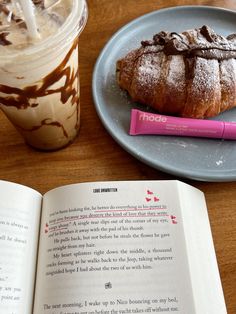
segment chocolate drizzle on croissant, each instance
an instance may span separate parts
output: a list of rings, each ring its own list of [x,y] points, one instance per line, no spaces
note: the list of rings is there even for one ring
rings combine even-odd
[[[133,100],[150,106],[162,113],[171,114],[188,117],[201,118],[215,116],[221,112],[236,106],[236,34],[232,34],[227,37],[224,37],[217,34],[209,27],[204,25],[200,28],[187,31],[179,34],[174,32],[161,32],[153,36],[153,40],[142,41],[140,48],[132,51],[125,57],[117,62],[117,79],[120,87],[128,91]]]
[[[233,39],[232,35],[226,38],[226,39],[221,36],[215,34],[209,27],[204,25],[199,31],[202,36],[206,39],[206,42],[201,43],[201,42],[191,44],[186,40],[186,36],[173,32],[170,33],[162,31],[154,36],[152,41],[141,41],[142,46],[161,46],[160,51],[163,51],[167,55],[174,55],[181,54],[187,57],[193,57],[197,56],[209,59],[226,60],[224,59],[236,58],[236,43],[230,42],[230,38]]]

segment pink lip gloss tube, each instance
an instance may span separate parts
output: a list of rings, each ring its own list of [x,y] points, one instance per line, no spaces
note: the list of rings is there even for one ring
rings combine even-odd
[[[236,140],[236,122],[228,122],[211,120],[207,120],[187,118],[181,118],[150,113],[141,111],[136,109],[132,109],[131,112],[130,135],[152,134],[157,135],[171,135],[191,137],[197,137],[216,138],[225,139]]]

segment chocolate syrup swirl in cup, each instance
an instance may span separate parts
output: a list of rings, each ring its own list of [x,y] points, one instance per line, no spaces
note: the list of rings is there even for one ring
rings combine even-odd
[[[49,32],[55,27],[56,31],[45,37],[46,25],[42,25],[42,36],[37,42],[31,42],[27,36],[27,29],[20,12],[13,12],[12,16],[11,27],[4,27],[4,20],[3,15],[8,16],[10,8],[8,4],[4,7],[0,6],[2,20],[0,26],[0,108],[23,136],[26,142],[31,146],[37,149],[48,151],[59,149],[68,145],[75,139],[78,133],[80,124],[80,95],[79,72],[79,37],[87,21],[87,8],[86,1],[64,0],[59,2],[50,10],[45,9],[44,1],[34,1],[40,19],[46,19],[52,23],[52,27]],[[67,9],[67,15],[62,18],[60,14],[65,11],[64,5]]]

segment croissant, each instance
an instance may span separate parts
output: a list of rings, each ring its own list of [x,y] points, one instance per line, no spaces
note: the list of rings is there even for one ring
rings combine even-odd
[[[205,25],[200,28],[186,31],[179,33],[161,32],[153,36],[153,40],[142,41],[139,48],[131,51],[124,57],[117,61],[116,65],[117,77],[117,81],[120,87],[128,92],[133,101],[147,105],[158,111],[159,113],[184,117],[199,118],[213,117],[224,111],[236,106],[236,34],[232,34],[226,37],[217,34],[208,26]]]

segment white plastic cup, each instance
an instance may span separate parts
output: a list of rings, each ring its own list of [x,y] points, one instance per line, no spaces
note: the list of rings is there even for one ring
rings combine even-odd
[[[47,151],[60,149],[71,143],[76,137],[78,133],[80,125],[80,94],[79,71],[79,37],[86,24],[88,15],[87,4],[85,0],[73,0],[73,7],[71,12],[67,19],[56,34],[30,47],[14,53],[5,54],[0,57],[0,107],[13,124],[22,135],[27,143],[34,148]]]

